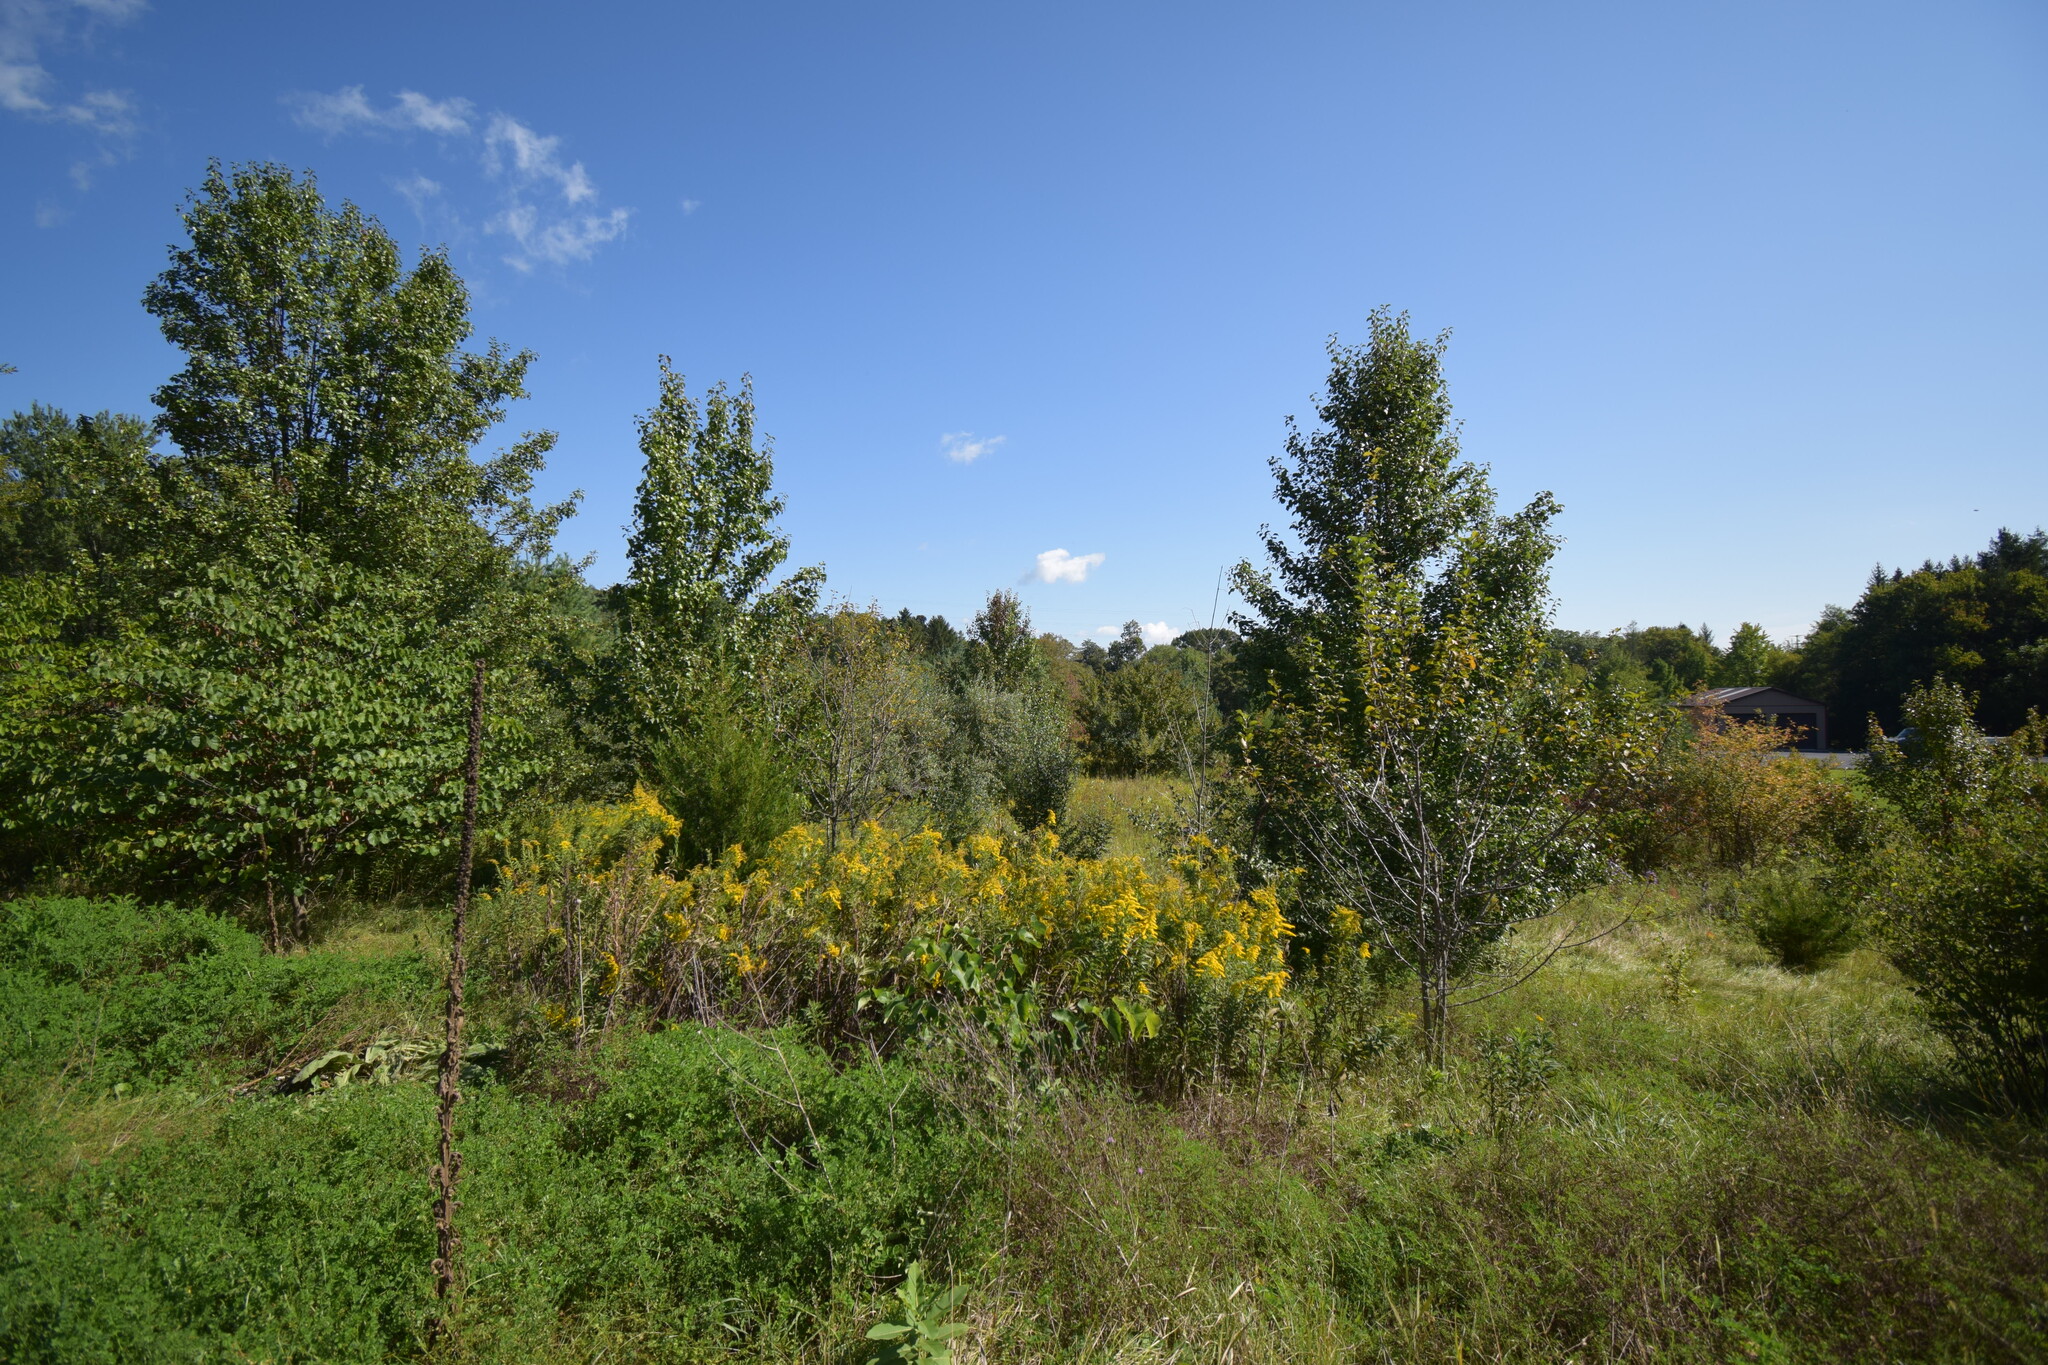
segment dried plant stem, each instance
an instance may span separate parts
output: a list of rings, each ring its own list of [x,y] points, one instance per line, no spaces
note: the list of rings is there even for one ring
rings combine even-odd
[[[446,1303],[455,1285],[458,1242],[455,1225],[456,1191],[461,1169],[462,1155],[454,1149],[454,1109],[460,1098],[459,1075],[463,1052],[465,957],[465,922],[471,891],[483,722],[485,663],[479,658],[474,665],[469,715],[463,808],[447,982],[445,1041],[438,1077],[439,1158],[435,1167],[437,1255],[433,1263],[437,1301]],[[445,1326],[439,1313],[429,1323],[429,1337],[439,1336]]]

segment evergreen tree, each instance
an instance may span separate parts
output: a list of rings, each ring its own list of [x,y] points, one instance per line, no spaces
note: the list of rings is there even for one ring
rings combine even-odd
[[[2000,530],[1984,552],[1939,563],[1929,561],[1913,572],[1874,570],[1862,598],[1849,610],[1831,606],[1783,672],[1783,684],[1830,707],[1838,734],[1853,735],[1869,716],[1889,730],[1902,724],[1904,698],[1941,676],[1979,696],[1979,722],[1993,733],[2010,733],[2025,723],[2030,710],[2048,711],[2048,534]]]

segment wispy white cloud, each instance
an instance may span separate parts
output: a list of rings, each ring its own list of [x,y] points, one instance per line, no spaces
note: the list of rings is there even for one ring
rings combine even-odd
[[[60,226],[69,216],[69,211],[54,200],[46,197],[38,201],[35,212],[34,220],[37,227],[46,229]]]
[[[136,132],[139,126],[138,111],[132,99],[122,92],[102,89],[86,91],[78,101],[61,106],[57,115],[66,121],[107,136],[125,138]]]
[[[416,91],[403,91],[381,106],[359,86],[345,86],[331,93],[298,93],[284,98],[299,126],[331,136],[353,133],[388,134],[428,133],[449,141],[467,141],[479,170],[493,188],[497,206],[483,222],[483,231],[509,239],[512,248],[502,259],[523,273],[540,264],[566,265],[591,258],[598,248],[626,234],[633,211],[622,207],[602,208],[598,189],[582,163],[562,156],[563,138],[543,134],[502,111],[480,119],[473,101],[460,97],[436,99]],[[393,185],[423,220],[431,206],[440,206],[436,217],[459,224],[445,185],[416,171]]]
[[[964,464],[973,462],[1004,444],[1006,437],[998,436],[977,439],[971,431],[944,433],[940,439],[941,450],[947,459]]]
[[[426,132],[444,136],[462,136],[471,132],[470,116],[474,110],[470,101],[457,97],[437,101],[416,91],[402,91],[385,108],[378,109],[366,95],[362,86],[345,86],[332,93],[295,92],[282,98],[294,111],[294,121],[302,127],[334,136],[354,132],[380,131],[399,132]]]
[[[48,111],[51,107],[42,97],[41,92],[50,80],[49,74],[38,65],[17,61],[0,61],[0,106],[17,113],[39,113]]]
[[[585,214],[544,221],[538,209],[528,203],[515,203],[488,223],[485,230],[510,235],[519,251],[504,258],[507,263],[522,271],[529,271],[539,261],[560,265],[589,259],[597,247],[618,238],[625,232],[630,216],[626,208],[615,208],[607,214]]]
[[[459,97],[437,102],[418,92],[401,91],[397,97],[395,113],[408,126],[432,133],[453,136],[467,133],[469,128],[468,118],[472,108],[470,102]]]
[[[424,175],[416,172],[410,176],[393,182],[393,186],[407,201],[416,215],[424,217],[431,203],[441,195],[444,186]]]
[[[113,22],[124,22],[148,9],[148,0],[73,0],[75,6],[103,19]]]
[[[1103,563],[1106,557],[1102,552],[1075,556],[1062,547],[1037,554],[1033,575],[1042,583],[1070,582],[1083,583],[1091,571]]]
[[[486,170],[495,175],[502,175],[523,186],[552,181],[567,204],[574,205],[595,197],[596,191],[580,162],[564,165],[557,154],[561,138],[541,135],[507,115],[499,114],[492,118],[485,140]]]
[[[133,135],[138,129],[138,110],[126,93],[106,88],[88,88],[74,98],[64,96],[58,79],[41,64],[44,47],[87,36],[95,24],[123,24],[147,8],[143,0],[0,0],[0,109],[40,121],[70,124],[105,138],[122,139]]]

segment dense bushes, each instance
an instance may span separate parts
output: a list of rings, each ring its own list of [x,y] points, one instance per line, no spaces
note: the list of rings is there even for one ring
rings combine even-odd
[[[1891,850],[1874,868],[1873,904],[1893,960],[1929,1008],[1932,1019],[1948,1036],[1974,1077],[1994,1096],[2038,1108],[2048,1105],[2048,815],[2031,808],[1986,819],[1936,845]]]
[[[1901,832],[1869,860],[1860,881],[1893,961],[1908,979],[1979,1085],[1999,1100],[2038,1108],[2048,1105],[2048,774],[2038,762],[2044,734],[2038,719],[2003,743],[1992,743],[1971,724],[1972,700],[1954,685],[1940,679],[1908,696],[1903,710],[1913,734],[1893,743],[1875,734],[1868,781],[1896,809]]]
[[[1058,1051],[1116,1063],[1161,1080],[1240,1069],[1276,1028],[1332,1026],[1339,1016],[1310,1021],[1287,987],[1298,969],[1279,886],[1242,891],[1232,854],[1197,839],[1163,871],[1132,858],[1085,860],[1063,856],[1054,831],[1008,843],[984,834],[953,844],[929,828],[912,834],[869,823],[830,848],[816,827],[799,826],[751,857],[739,851],[681,878],[655,868],[667,816],[644,790],[633,803],[566,810],[505,860],[501,884],[479,908],[479,935],[490,971],[530,991],[552,1024],[576,1036],[645,1008],[660,1017],[776,1024],[817,1010],[835,1035],[890,1049],[956,1022],[982,1030],[1001,1047],[1035,1055]],[[1355,917],[1314,964],[1314,982],[1331,997],[1365,966]]]
[[[1833,769],[1781,749],[1785,737],[1774,729],[1728,722],[1717,710],[1703,708],[1666,723],[1659,757],[1610,810],[1609,825],[1617,849],[1637,873],[1673,867],[1746,867],[1790,854],[1809,852],[1854,818],[1855,794]]]
[[[356,1022],[401,1014],[429,1003],[436,978],[419,953],[369,960],[340,954],[282,957],[265,953],[258,937],[212,914],[132,903],[51,898],[0,904],[0,1009],[11,1022],[0,1045],[10,1090],[61,1068],[80,1081],[98,1087],[175,1079],[214,1059],[242,1068],[280,1064],[308,1031],[346,1001]]]

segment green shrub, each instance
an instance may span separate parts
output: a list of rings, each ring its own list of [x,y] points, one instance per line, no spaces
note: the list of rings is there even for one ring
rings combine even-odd
[[[2027,1108],[2048,1108],[2048,779],[2039,759],[2046,734],[2038,716],[2002,744],[1987,739],[1971,721],[1975,699],[1940,677],[1906,697],[1902,713],[1914,733],[1903,742],[1888,741],[1874,726],[1866,781],[1894,805],[1911,832],[1878,853],[1865,866],[1865,884],[1892,959],[1926,1005],[1933,1023],[1948,1037],[1971,1080],[1991,1097]]]
[[[1876,912],[1891,959],[1928,1008],[1932,1022],[1949,1038],[1966,1070],[1985,1091],[2025,1108],[2048,1108],[2048,810],[2021,808],[1955,828],[1945,840],[1891,850],[1874,863],[1870,875]]]
[[[1735,883],[1731,895],[1735,917],[1780,965],[1791,970],[1809,972],[1824,968],[1858,945],[1863,935],[1857,917],[1841,897],[1812,877],[1784,866],[1761,869]]]
[[[676,839],[676,861],[685,868],[714,862],[734,844],[756,853],[802,819],[805,807],[788,761],[764,726],[727,707],[708,706],[653,751],[649,774],[664,807],[682,823]]]
[[[1519,1027],[1506,1032],[1482,1034],[1477,1046],[1488,1127],[1496,1137],[1510,1134],[1521,1125],[1535,1099],[1561,1068],[1550,1029],[1541,1026]]]
[[[346,1001],[365,1012],[387,1014],[429,1003],[438,984],[430,964],[417,952],[375,959],[333,953],[286,957],[265,953],[259,937],[215,915],[166,907],[138,907],[133,901],[42,898],[0,904],[0,1017],[9,1025],[0,1037],[0,1056],[16,1081],[71,1066],[74,1075],[100,1086],[175,1079],[211,1061],[250,1066],[273,1066]]]

